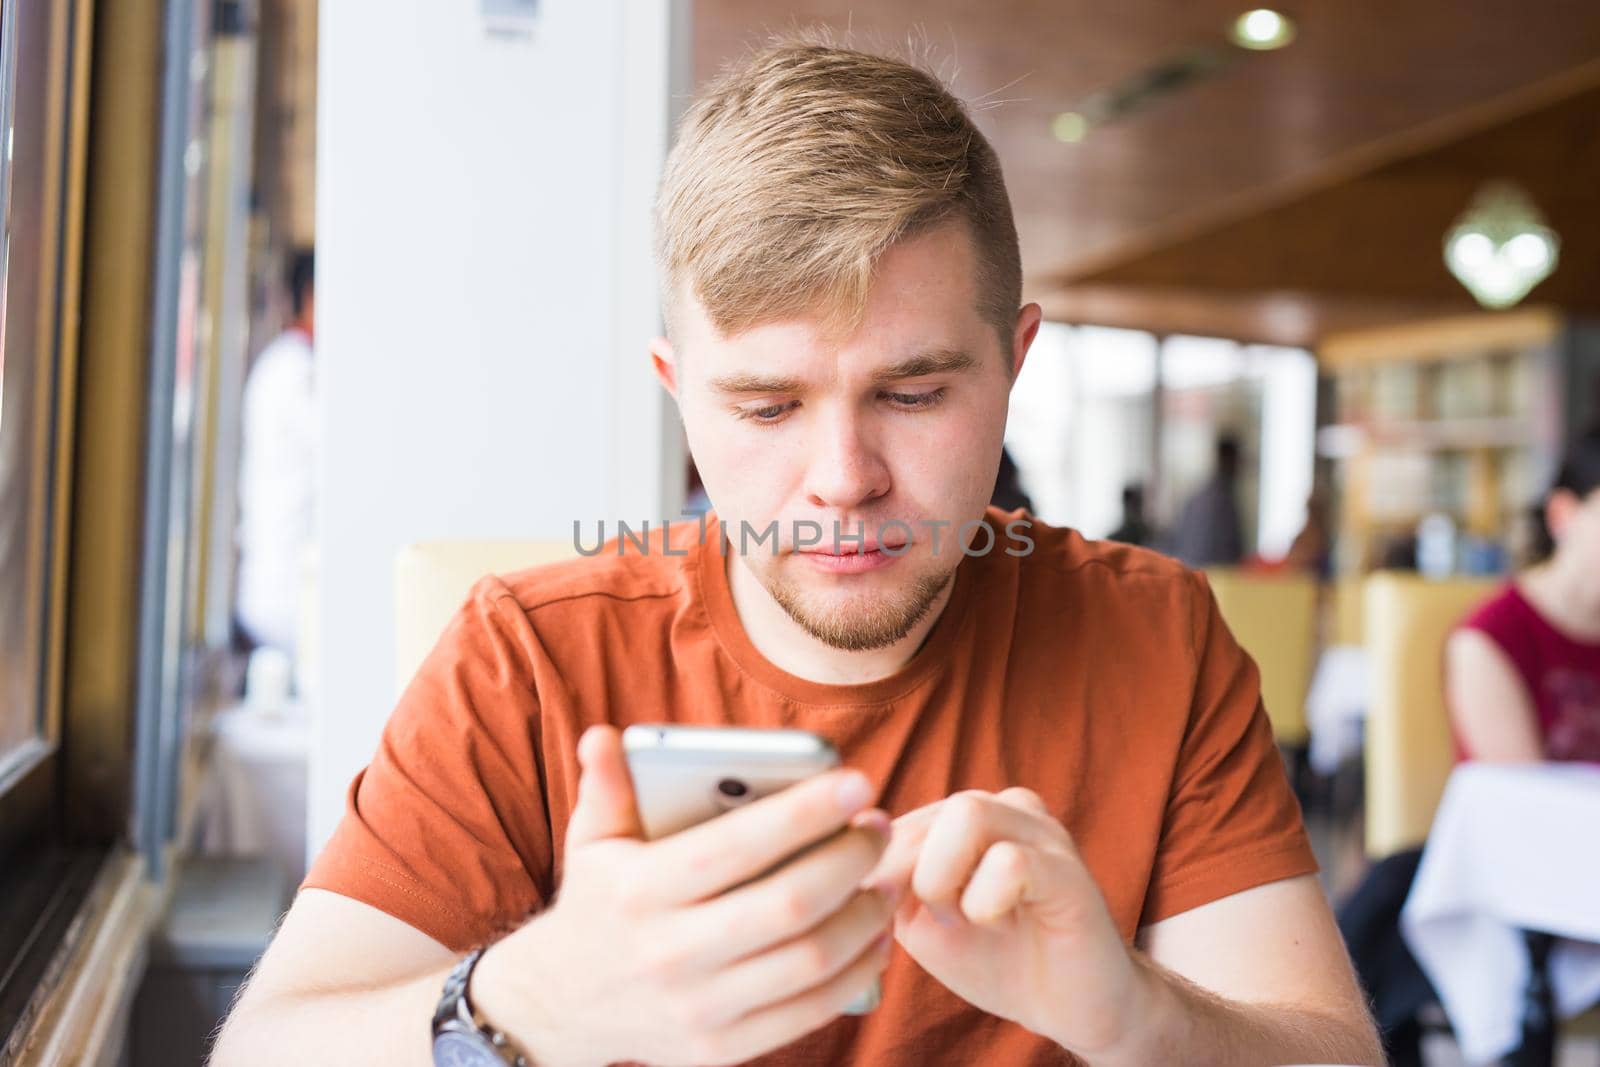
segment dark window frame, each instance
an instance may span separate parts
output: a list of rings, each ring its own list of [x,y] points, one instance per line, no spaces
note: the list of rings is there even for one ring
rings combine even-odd
[[[38,271],[32,335],[39,344],[24,355],[36,361],[34,398],[46,397],[42,445],[44,515],[38,516],[40,573],[29,577],[30,588],[37,590],[38,659],[33,690],[38,737],[30,754],[11,763],[0,787],[0,977],[0,1036],[10,1035],[0,1051],[0,1061],[10,1060],[11,1044],[37,1006],[36,989],[48,979],[106,852],[103,842],[70,842],[64,832],[66,752],[62,710],[65,621],[64,583],[68,550],[76,356],[75,346],[83,158],[82,120],[87,6],[76,0],[6,0],[0,26],[5,48],[4,87],[7,119],[21,106],[37,110],[43,169],[37,202],[7,205],[13,211],[35,211],[41,215],[37,263],[11,256],[9,269]],[[20,99],[29,87],[16,84],[19,34],[43,29],[44,41],[27,41],[44,64],[44,99]]]

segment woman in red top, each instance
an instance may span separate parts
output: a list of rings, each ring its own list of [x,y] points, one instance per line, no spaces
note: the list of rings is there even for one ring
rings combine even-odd
[[[1503,761],[1600,760],[1600,429],[1582,436],[1567,457],[1544,505],[1544,516],[1554,547],[1545,561],[1523,573],[1464,619],[1446,646],[1446,693],[1457,750],[1463,758]],[[1339,910],[1339,922],[1366,992],[1372,1000],[1391,1067],[1422,1067],[1421,1030],[1416,1013],[1437,996],[1398,932],[1399,915],[1419,865],[1422,849],[1411,849],[1381,859]]]
[[[1457,747],[1462,758],[1508,762],[1551,760],[1600,761],[1600,430],[1599,426],[1581,438],[1569,454],[1543,509],[1554,548],[1548,559],[1520,575],[1466,618],[1448,641],[1446,653],[1447,700]]]

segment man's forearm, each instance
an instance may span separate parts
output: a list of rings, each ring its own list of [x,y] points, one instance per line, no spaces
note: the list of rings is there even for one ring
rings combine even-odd
[[[1137,951],[1132,955],[1143,979],[1144,1002],[1128,1040],[1114,1050],[1089,1059],[1091,1067],[1136,1067],[1156,1063],[1181,1063],[1195,1067],[1267,1067],[1289,1063],[1331,1063],[1380,1067],[1385,1059],[1365,1007],[1353,1005],[1344,1013],[1324,1012],[1287,1005],[1242,1004],[1223,999],[1148,960]]]
[[[275,994],[245,990],[219,1037],[210,1062],[214,1067],[252,1067],[256,1065],[332,1063],[389,1067],[432,1067],[431,1021],[450,968],[446,968],[389,986],[375,989]]]

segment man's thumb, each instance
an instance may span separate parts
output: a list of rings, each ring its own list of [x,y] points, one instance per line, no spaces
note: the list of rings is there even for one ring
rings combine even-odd
[[[617,837],[642,837],[643,833],[636,807],[635,796],[619,733],[614,727],[601,725],[589,728],[581,737],[578,746],[578,756],[582,770],[577,801],[568,825],[567,847]]]

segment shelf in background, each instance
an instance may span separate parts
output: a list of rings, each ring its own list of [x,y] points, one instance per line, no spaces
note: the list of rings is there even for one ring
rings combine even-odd
[[[1540,435],[1526,417],[1493,416],[1480,418],[1441,420],[1417,420],[1365,423],[1341,423],[1325,426],[1318,431],[1317,448],[1319,454],[1329,458],[1345,458],[1368,446],[1436,451],[1531,447],[1539,443]]]

